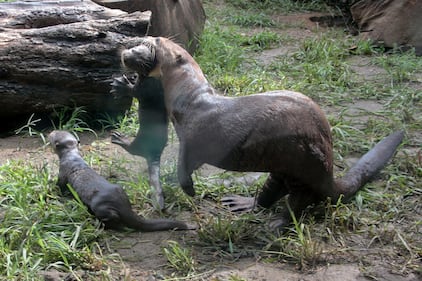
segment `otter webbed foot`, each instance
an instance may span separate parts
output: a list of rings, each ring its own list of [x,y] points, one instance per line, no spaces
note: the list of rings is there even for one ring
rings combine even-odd
[[[232,195],[230,196],[226,196],[221,199],[222,205],[229,208],[230,211],[235,212],[244,212],[253,210],[256,205],[256,198],[254,197],[247,197],[236,195]]]
[[[111,142],[115,144],[119,145],[125,149],[126,150],[127,150],[131,143],[130,140],[123,136],[120,132],[114,131],[111,135]]]
[[[277,231],[280,233],[282,233],[286,231],[288,226],[291,224],[291,219],[292,218],[281,215],[280,215],[271,219],[268,225],[271,231]]]

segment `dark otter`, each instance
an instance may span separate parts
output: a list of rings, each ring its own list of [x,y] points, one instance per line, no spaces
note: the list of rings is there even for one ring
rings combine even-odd
[[[113,79],[111,93],[115,95],[130,95],[138,100],[139,129],[135,138],[132,142],[123,136],[118,132],[113,132],[111,136],[111,142],[120,145],[131,154],[141,156],[145,158],[147,162],[149,177],[149,183],[154,189],[154,198],[153,203],[156,204],[158,209],[164,209],[164,198],[162,189],[159,178],[160,176],[160,159],[167,142],[168,136],[168,119],[167,112],[164,105],[164,92],[161,83],[158,79],[150,77],[144,78],[140,84],[137,79],[131,81],[124,76]]]
[[[59,174],[57,183],[63,193],[68,191],[67,184],[70,184],[82,201],[97,218],[103,222],[106,228],[119,229],[126,227],[141,231],[157,231],[175,229],[182,230],[193,229],[195,228],[184,222],[167,219],[146,219],[139,216],[133,212],[128,196],[120,186],[109,182],[90,168],[80,155],[78,148],[78,142],[72,134],[66,131],[56,131],[50,133],[48,138],[60,160]]]
[[[223,203],[235,210],[248,210],[253,208],[255,204],[265,207],[269,207],[283,196],[288,195],[288,203],[297,216],[306,206],[329,197],[336,202],[342,195],[343,200],[349,199],[380,170],[385,166],[403,139],[403,131],[393,133],[384,139],[358,161],[342,179],[333,179],[333,162],[332,139],[328,120],[317,104],[303,94],[290,91],[275,91],[239,97],[226,97],[217,95],[206,79],[197,63],[184,49],[167,39],[159,37],[146,37],[140,46],[122,51],[122,60],[125,65],[143,76],[152,76],[160,79],[164,89],[165,103],[169,116],[173,123],[180,142],[178,165],[178,179],[184,191],[192,197],[195,193],[191,176],[194,170],[206,163],[228,170],[269,172],[269,176],[257,198],[246,198],[239,196],[223,197]],[[271,226],[280,228],[290,221],[290,216],[287,211]]]

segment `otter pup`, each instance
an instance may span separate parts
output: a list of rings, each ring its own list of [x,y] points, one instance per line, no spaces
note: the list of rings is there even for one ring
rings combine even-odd
[[[160,182],[160,159],[167,142],[168,136],[168,121],[167,112],[164,105],[164,95],[160,80],[151,77],[147,77],[138,84],[139,79],[136,78],[131,81],[125,76],[113,79],[111,93],[115,95],[128,95],[138,99],[138,105],[139,129],[134,140],[130,141],[117,131],[111,134],[111,142],[119,145],[131,154],[141,156],[145,158],[147,162],[150,185],[154,188],[154,198],[153,203],[157,205],[157,209],[164,209],[164,198],[162,188]]]
[[[250,210],[257,204],[263,207],[268,207],[284,196],[288,194],[288,204],[297,216],[310,204],[329,198],[336,201],[340,198],[348,200],[386,165],[403,139],[404,133],[400,131],[395,132],[385,138],[366,154],[340,179],[334,179],[333,166],[332,137],[329,123],[325,115],[316,103],[301,93],[281,90],[239,97],[227,97],[218,95],[206,79],[199,66],[187,51],[170,40],[160,37],[145,37],[140,45],[123,51],[121,55],[122,63],[128,68],[144,77],[149,76],[160,79],[164,89],[165,104],[169,117],[173,123],[180,142],[178,165],[178,177],[180,185],[187,194],[193,196],[195,193],[191,176],[194,170],[206,163],[228,170],[268,172],[269,176],[257,198],[231,196],[223,198],[223,203],[235,211]],[[271,226],[277,228],[283,227],[290,222],[290,214],[286,210]]]
[[[78,142],[72,134],[66,131],[55,130],[49,134],[48,138],[50,143],[59,157],[60,161],[60,165],[57,185],[59,186],[62,192],[68,191],[67,184],[71,185],[78,195],[83,203],[87,206],[90,212],[103,222],[106,228],[119,229],[126,227],[141,231],[157,231],[174,229],[183,230],[193,229],[195,228],[184,222],[167,219],[146,219],[135,214],[131,207],[128,196],[120,186],[109,182],[90,168],[80,155],[78,148]]]

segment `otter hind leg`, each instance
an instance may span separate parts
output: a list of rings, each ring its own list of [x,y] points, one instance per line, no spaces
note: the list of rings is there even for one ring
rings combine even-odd
[[[299,219],[305,209],[310,205],[314,203],[319,201],[318,198],[319,198],[317,194],[313,193],[311,189],[297,186],[296,185],[293,189],[291,185],[289,194],[286,200],[286,205],[282,212],[276,216],[270,221],[269,225],[270,229],[284,231],[287,226],[292,222],[292,213],[296,219]]]
[[[160,161],[162,150],[164,149],[164,145],[157,150],[144,151],[143,146],[146,142],[143,140],[147,139],[142,134],[138,134],[132,142],[127,138],[120,133],[116,131],[111,134],[111,142],[115,144],[119,145],[131,154],[141,156],[146,158],[147,162],[149,177],[149,184],[154,188],[153,195],[153,204],[157,209],[164,210],[164,197],[159,177],[160,177]]]
[[[147,159],[148,165],[149,179],[149,183],[153,188],[153,204],[156,209],[163,210],[164,208],[164,197],[162,187],[160,181],[160,158],[157,159],[159,160],[151,160]]]
[[[95,216],[98,219],[103,223],[105,228],[108,229],[114,229],[118,230],[124,228],[124,225],[122,224],[121,217],[117,211],[113,208],[108,207],[104,205],[102,205],[93,209],[92,212]]]
[[[177,168],[178,180],[180,185],[185,193],[186,194],[192,197],[195,195],[195,190],[193,186],[192,174],[194,170],[194,169],[192,161],[189,161],[188,153],[188,149],[187,149],[185,144],[181,141],[180,143],[179,150],[179,154]]]
[[[276,174],[270,174],[267,179],[257,197],[247,197],[236,195],[232,195],[223,197],[221,201],[224,206],[228,207],[231,211],[236,212],[251,211],[257,205],[262,206],[260,207],[268,208],[282,197],[288,193],[288,187],[285,179],[283,176]]]
[[[132,154],[131,150],[130,152],[131,141],[127,138],[123,136],[120,132],[116,131],[113,131],[111,135],[111,142],[120,146],[130,153]]]
[[[113,131],[111,135],[111,142],[120,146],[128,152],[133,155],[142,156],[140,157],[148,158],[152,158],[152,155],[155,156],[154,154],[158,154],[158,157],[161,157],[161,153],[164,148],[164,145],[160,152],[156,153],[156,152],[151,150],[151,151],[146,150],[146,145],[147,141],[144,140],[146,139],[144,135],[138,132],[137,136],[131,141],[130,139],[124,136],[124,135],[117,131]]]

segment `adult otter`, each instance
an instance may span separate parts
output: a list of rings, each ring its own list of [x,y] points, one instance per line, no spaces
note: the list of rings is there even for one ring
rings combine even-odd
[[[391,134],[380,142],[357,162],[342,179],[333,179],[333,166],[332,138],[328,121],[318,105],[302,94],[290,91],[276,91],[239,97],[226,97],[217,95],[206,79],[197,63],[183,48],[165,38],[146,37],[140,46],[122,51],[122,62],[126,67],[143,75],[156,77],[160,79],[164,88],[165,102],[168,114],[174,125],[180,141],[178,165],[178,179],[184,191],[192,197],[195,193],[191,176],[194,170],[206,163],[228,170],[269,172],[269,176],[257,198],[235,196],[223,198],[223,203],[235,210],[250,210],[257,204],[267,208],[288,193],[288,203],[296,216],[309,205],[329,197],[336,202],[341,196],[344,201],[350,198],[381,169],[385,166],[403,139],[403,132],[399,131]],[[272,223],[272,227],[282,227],[290,221],[289,212],[285,212]]]
[[[111,142],[119,145],[131,154],[141,156],[145,158],[147,162],[150,185],[154,188],[154,196],[153,204],[157,204],[157,209],[164,209],[164,198],[162,189],[159,178],[160,176],[160,159],[167,142],[168,136],[168,119],[167,112],[164,106],[164,95],[160,80],[150,77],[142,79],[142,82],[135,81],[131,81],[125,76],[113,79],[111,93],[115,95],[130,95],[138,100],[139,129],[134,140],[130,141],[118,132],[113,132],[111,136]]]
[[[60,160],[60,165],[58,179],[57,183],[62,192],[68,192],[67,184],[70,184],[82,201],[97,218],[103,222],[106,228],[121,229],[126,227],[141,231],[156,231],[174,229],[183,230],[195,228],[184,222],[167,219],[146,219],[139,216],[133,212],[128,196],[120,186],[109,182],[90,168],[80,155],[78,148],[78,142],[74,136],[68,132],[55,130],[49,134],[49,140]]]

